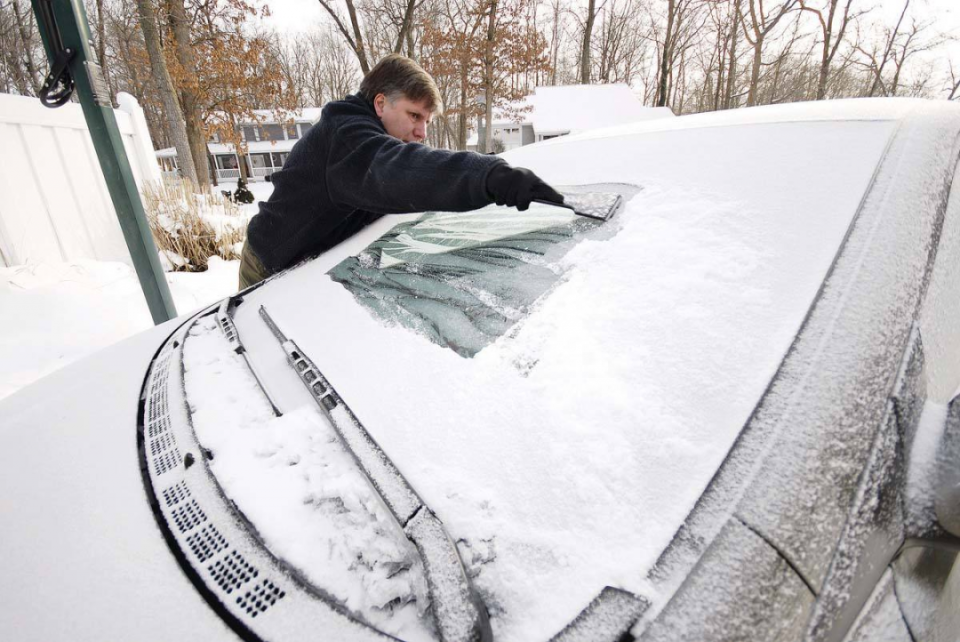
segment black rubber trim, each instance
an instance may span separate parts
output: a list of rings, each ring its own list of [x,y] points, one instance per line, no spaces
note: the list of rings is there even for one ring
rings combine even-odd
[[[908,619],[904,614],[903,607],[898,591],[897,574],[891,563],[887,568],[891,574],[892,589],[894,597],[896,601],[899,614],[904,625],[912,642],[919,642],[913,631]]]
[[[151,359],[143,380],[138,407],[136,438],[139,464],[145,495],[159,529],[171,553],[181,569],[200,595],[227,626],[242,639],[248,642],[265,642],[230,612],[209,588],[186,558],[164,518],[149,473],[145,447],[145,407],[147,384],[158,355],[184,326],[219,308],[220,301],[213,306],[200,311],[177,326],[158,348]]]
[[[193,324],[202,317],[217,313],[222,300],[193,315],[177,326],[154,352],[143,380],[138,404],[137,427],[137,450],[144,491],[158,527],[171,553],[186,576],[204,600],[229,628],[246,642],[266,642],[227,609],[186,557],[184,552],[169,526],[160,507],[159,499],[149,475],[149,465],[146,455],[144,436],[147,386],[156,358],[172,340],[175,348],[180,346],[173,337],[185,326]],[[344,618],[371,630],[386,640],[402,641],[398,638],[382,631],[351,612],[325,591],[313,585],[301,575],[298,570],[269,553],[257,530],[237,505],[227,498],[218,484],[217,491],[230,505],[235,516],[293,584],[301,590],[314,596]],[[248,291],[257,288],[264,282],[252,285]],[[181,361],[180,368],[183,377],[183,365]],[[229,299],[234,300],[238,295],[232,295]]]
[[[751,532],[762,540],[782,559],[804,584],[814,599],[818,599],[818,593],[809,582],[804,575],[789,557],[764,534],[742,519],[735,515],[731,517]]]

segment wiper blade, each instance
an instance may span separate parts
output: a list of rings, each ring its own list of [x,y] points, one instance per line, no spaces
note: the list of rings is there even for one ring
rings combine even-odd
[[[227,340],[232,350],[243,357],[258,386],[264,394],[271,406],[275,416],[280,417],[282,413],[257,372],[248,356],[240,338],[239,332],[232,318],[232,311],[241,300],[229,297],[222,301],[216,313],[216,319],[221,332]]]
[[[425,504],[316,366],[293,341],[285,336],[262,305],[258,312],[286,353],[288,361],[338,435],[341,441],[409,539],[417,549],[421,557],[438,628],[443,642],[492,642],[492,633],[486,609],[474,590],[465,570],[457,548],[438,517]]]

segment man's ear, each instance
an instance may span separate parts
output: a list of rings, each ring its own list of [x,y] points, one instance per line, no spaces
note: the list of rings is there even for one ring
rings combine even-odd
[[[385,94],[381,93],[376,95],[373,102],[378,117],[382,117],[384,112],[384,107],[386,100]]]

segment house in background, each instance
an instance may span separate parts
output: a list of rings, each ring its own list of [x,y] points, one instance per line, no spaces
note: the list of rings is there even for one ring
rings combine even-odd
[[[603,85],[576,85],[539,87],[518,106],[526,109],[521,119],[502,118],[502,114],[496,114],[493,126],[493,138],[501,140],[505,151],[524,145],[590,129],[614,126],[661,118],[675,117],[668,107],[653,108],[644,106],[627,84],[607,84]],[[485,133],[481,124],[478,134],[474,134],[468,141],[468,149],[476,151],[480,137]]]
[[[260,181],[281,168],[293,146],[320,117],[321,108],[306,108],[292,113],[286,123],[278,122],[271,110],[259,110],[255,113],[263,122],[245,122],[240,125],[240,133],[247,146],[247,153],[242,156],[238,154],[233,144],[222,142],[215,136],[208,144],[208,159],[218,181],[235,181],[241,176],[240,163],[245,163],[246,173],[250,181]],[[167,148],[155,152],[164,174],[172,176],[179,175],[175,148]]]

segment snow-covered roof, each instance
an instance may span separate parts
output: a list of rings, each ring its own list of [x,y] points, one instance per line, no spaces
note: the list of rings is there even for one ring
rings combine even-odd
[[[319,120],[322,111],[322,107],[310,107],[288,112],[282,122],[291,122],[289,121],[315,123]],[[275,124],[281,122],[276,118],[276,114],[274,110],[262,110],[252,110],[256,117],[262,119],[261,123],[251,119],[239,121],[239,125],[268,124]],[[216,113],[211,116],[211,120],[215,121],[222,118],[222,113]]]
[[[313,124],[320,118],[322,107],[309,107],[290,112],[290,117],[297,122],[303,122],[308,121]],[[254,114],[265,119],[263,123],[272,123],[277,121],[273,110],[254,110]],[[243,121],[251,123],[254,121]]]
[[[291,139],[289,140],[265,141],[249,141],[247,144],[247,153],[282,152],[289,152],[298,141],[300,139]],[[210,142],[207,144],[208,150],[211,154],[232,154],[236,153],[235,147],[229,143],[214,143]],[[175,148],[171,147],[155,151],[156,158],[169,158],[176,157],[177,153]]]
[[[609,84],[605,85],[579,85],[539,87],[530,98],[534,107],[531,119],[538,134],[555,134],[575,132],[601,127],[620,125],[646,120],[672,117],[673,113],[667,108],[653,108],[645,107],[627,84]]]
[[[247,141],[247,153],[276,152],[286,152],[290,151],[299,139],[292,139],[290,140],[262,141]],[[237,152],[231,143],[208,143],[208,148],[211,154],[229,154]]]

